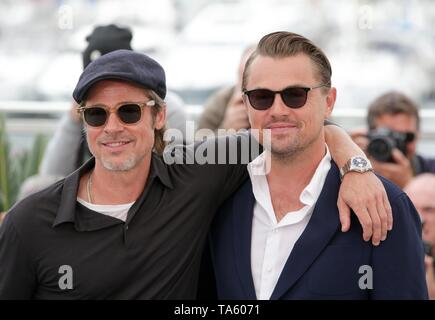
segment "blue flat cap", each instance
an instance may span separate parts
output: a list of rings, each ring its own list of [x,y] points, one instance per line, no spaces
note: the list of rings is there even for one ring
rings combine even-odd
[[[80,104],[84,99],[88,90],[90,89],[92,85],[101,80],[108,79],[115,79],[129,81],[148,89],[155,91],[163,100],[166,95],[166,89],[165,74],[164,70],[160,64],[151,58],[144,54],[128,50],[116,50],[100,57],[91,63],[84,69],[74,90],[73,95],[74,100]]]

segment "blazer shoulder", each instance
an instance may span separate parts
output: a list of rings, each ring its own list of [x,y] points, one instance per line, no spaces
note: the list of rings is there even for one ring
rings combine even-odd
[[[403,190],[398,186],[389,180],[383,177],[384,176],[377,175],[377,176],[381,181],[382,182],[385,189],[390,202],[398,197],[403,194],[405,194]]]
[[[403,228],[411,228],[416,230],[421,238],[421,220],[419,215],[412,202],[405,192],[398,186],[392,182],[382,176],[378,176],[381,180],[385,188],[392,210],[393,220],[394,218],[393,227],[393,231]]]

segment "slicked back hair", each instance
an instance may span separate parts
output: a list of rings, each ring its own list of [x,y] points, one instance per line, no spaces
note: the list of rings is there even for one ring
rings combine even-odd
[[[283,58],[300,54],[306,54],[312,61],[316,67],[320,83],[330,86],[331,82],[332,71],[330,63],[323,51],[308,39],[300,35],[293,33],[284,31],[280,31],[268,34],[260,40],[254,52],[251,54],[246,63],[242,83],[242,88],[246,89],[247,79],[249,72],[249,68],[255,58],[259,56],[278,58]]]

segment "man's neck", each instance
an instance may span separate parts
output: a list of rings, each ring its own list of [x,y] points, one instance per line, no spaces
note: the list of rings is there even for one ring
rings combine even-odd
[[[299,198],[303,190],[310,182],[318,166],[325,154],[325,143],[322,139],[298,154],[286,159],[274,157],[273,155],[267,160],[271,161],[270,171],[267,177],[268,184],[272,202],[278,222],[287,212],[300,210],[303,206]]]
[[[92,204],[103,204],[108,205],[123,204],[133,202],[140,196],[145,186],[150,171],[151,161],[151,155],[142,159],[142,162],[132,169],[127,171],[113,171],[105,169],[100,161],[96,160],[95,168],[88,174],[81,177],[78,196],[86,201],[91,202],[89,198],[88,189],[92,199]],[[91,183],[89,186],[89,178],[91,174]]]
[[[270,171],[268,175],[268,180],[271,179],[275,181],[285,181],[293,183],[296,181],[300,182],[305,187],[309,182],[313,176],[320,162],[325,155],[325,141],[320,139],[310,146],[299,153],[298,153],[286,158],[272,156],[268,157],[267,161],[271,161]]]

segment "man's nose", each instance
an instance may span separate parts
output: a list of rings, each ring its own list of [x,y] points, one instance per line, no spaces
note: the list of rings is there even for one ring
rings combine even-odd
[[[110,114],[109,112],[108,118],[105,125],[104,130],[104,131],[109,132],[118,132],[123,130],[124,129],[124,125],[117,115],[116,112],[111,112]]]
[[[270,113],[275,115],[279,115],[288,114],[288,113],[290,110],[290,108],[286,106],[286,105],[282,99],[281,94],[276,93],[274,99],[273,103],[270,109]]]

